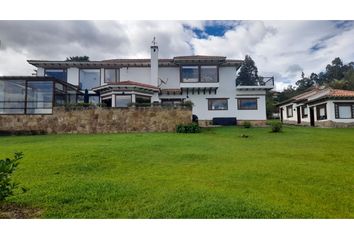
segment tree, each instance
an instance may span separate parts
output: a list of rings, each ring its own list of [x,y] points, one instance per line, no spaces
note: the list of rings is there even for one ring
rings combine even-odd
[[[278,101],[281,102],[291,98],[292,97],[298,94],[298,93],[295,87],[291,85],[288,86],[288,87],[281,92],[279,93],[278,97]]]
[[[236,79],[236,84],[239,85],[244,85],[253,86],[258,84],[259,82],[258,74],[258,70],[255,64],[255,63],[250,56],[246,55],[245,58],[238,75]]]
[[[73,57],[68,57],[67,56],[66,61],[73,62],[86,62],[90,61],[88,56],[71,56]]]
[[[311,78],[305,77],[305,75],[303,71],[302,74],[302,78],[296,82],[297,88],[296,90],[299,91],[303,91],[313,86],[315,83]]]

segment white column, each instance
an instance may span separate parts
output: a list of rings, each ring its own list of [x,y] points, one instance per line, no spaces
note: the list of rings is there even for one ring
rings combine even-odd
[[[110,106],[115,107],[115,94],[112,94],[112,105]]]
[[[157,87],[158,85],[158,46],[154,45],[155,46],[151,46],[151,57],[150,78],[150,84]]]
[[[136,95],[134,94],[132,94],[132,103],[135,103],[136,101]]]

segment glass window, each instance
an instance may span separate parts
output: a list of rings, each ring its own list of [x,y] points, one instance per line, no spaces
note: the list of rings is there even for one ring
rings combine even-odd
[[[257,110],[257,99],[255,98],[245,98],[243,99],[238,99],[238,109],[241,110]]]
[[[107,83],[115,82],[119,82],[119,69],[105,69],[105,75],[104,82]]]
[[[201,82],[217,82],[218,80],[217,75],[217,66],[201,66],[201,70],[200,68],[201,74]]]
[[[182,103],[182,99],[161,99],[161,105],[166,106],[173,106],[180,105]]]
[[[293,110],[292,105],[288,106],[286,108],[287,115],[287,118],[293,117]]]
[[[317,115],[317,120],[323,120],[327,119],[327,117],[326,104],[322,104],[324,105],[320,105],[316,107]]]
[[[208,110],[227,110],[228,108],[228,99],[208,99]]]
[[[136,103],[137,105],[141,104],[142,105],[146,105],[151,103],[151,97],[148,96],[136,95]]]
[[[26,106],[28,115],[29,114],[48,114],[52,113],[53,88],[53,82],[51,81],[28,81],[27,84],[27,106]]]
[[[197,66],[182,66],[181,71],[181,76],[182,82],[198,82],[199,80],[199,67]]]
[[[307,106],[303,106],[301,107],[302,111],[302,117],[305,118],[308,116],[308,107]]]
[[[47,76],[55,78],[66,82],[67,80],[67,70],[65,69],[45,69],[45,76]]]
[[[80,71],[79,76],[80,74],[79,85],[80,89],[84,90],[87,89],[89,90],[95,87],[100,86],[100,69],[80,69]]]
[[[338,106],[339,118],[352,118],[352,114],[351,109],[352,111],[352,106],[350,105],[340,105]]]
[[[23,80],[0,80],[0,113],[5,114],[24,114],[25,104],[25,81]]]
[[[116,107],[128,107],[129,105],[132,101],[131,95],[116,95],[115,104]]]

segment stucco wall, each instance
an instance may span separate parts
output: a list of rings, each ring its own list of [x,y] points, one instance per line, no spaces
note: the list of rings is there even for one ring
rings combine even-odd
[[[17,132],[38,131],[48,133],[105,133],[128,132],[167,132],[174,131],[177,124],[182,124],[191,123],[191,119],[192,113],[190,109],[186,108],[172,108],[149,107],[145,108],[128,108],[124,109],[112,108],[106,109],[102,108],[75,110],[66,110],[63,108],[55,108],[52,115],[0,115],[0,132]]]

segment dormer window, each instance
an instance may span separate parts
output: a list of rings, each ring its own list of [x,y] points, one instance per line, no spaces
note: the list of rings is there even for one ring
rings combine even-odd
[[[181,66],[181,82],[187,83],[208,82],[218,82],[218,67],[215,65],[190,65],[186,66]]]

